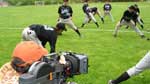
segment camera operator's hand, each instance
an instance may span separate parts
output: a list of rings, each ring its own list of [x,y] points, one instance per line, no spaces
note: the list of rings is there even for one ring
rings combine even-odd
[[[65,58],[63,54],[60,56],[59,63],[62,64],[66,64],[67,63]]]

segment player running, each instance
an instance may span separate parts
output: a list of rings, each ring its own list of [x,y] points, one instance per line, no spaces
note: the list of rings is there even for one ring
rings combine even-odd
[[[133,22],[134,17],[135,17],[139,16],[134,12],[135,8],[134,6],[130,6],[128,9],[128,10],[125,11],[122,18],[120,19],[122,20],[117,23],[113,36],[114,34],[114,37],[116,37],[119,29],[120,29],[121,26],[125,25],[129,26],[135,30],[141,37],[142,38],[146,37],[144,35],[135,24],[134,20]]]
[[[85,0],[82,8],[84,13],[85,13],[85,18],[84,22],[83,22],[81,27],[85,27],[83,26],[88,23],[92,20],[96,25],[98,28],[99,26],[99,25],[94,16],[96,14],[100,17],[102,22],[104,23],[104,21],[103,17],[102,17],[100,12],[97,7],[94,7],[90,8],[88,2],[90,0]]]
[[[150,69],[150,52],[148,52],[137,64],[125,72],[117,78],[115,80],[111,80],[107,83],[110,84],[118,84],[131,78],[131,77],[140,73],[147,69]]]
[[[72,17],[73,11],[71,7],[71,6],[68,5],[68,1],[70,0],[62,0],[64,1],[63,5],[59,7],[58,12],[59,16],[59,20],[58,23],[63,23],[69,26],[80,36],[81,36],[81,35],[78,29],[74,24],[72,21]]]
[[[22,35],[22,39],[25,41],[33,41],[42,46],[45,47],[46,43],[49,42],[51,50],[50,53],[51,53],[55,52],[55,48],[57,39],[57,35],[58,35],[65,29],[65,25],[61,23],[58,23],[56,26],[56,28],[50,27],[46,25],[35,24],[31,25],[23,30]]]
[[[104,18],[107,14],[109,16],[113,23],[114,21],[114,19],[111,13],[112,7],[110,3],[109,2],[105,2],[104,7],[103,5],[104,14]]]

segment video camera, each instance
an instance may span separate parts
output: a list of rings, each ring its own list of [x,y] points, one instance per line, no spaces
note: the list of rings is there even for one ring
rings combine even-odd
[[[28,72],[28,73],[21,75],[19,79],[19,84],[69,84],[69,83],[66,82],[67,78],[72,77],[75,75],[85,74],[88,73],[88,58],[87,56],[83,54],[79,54],[71,52],[63,52],[59,53],[56,53],[50,54],[46,56],[43,57],[41,61],[36,62],[32,64]],[[70,83],[70,84],[74,84],[75,83]]]

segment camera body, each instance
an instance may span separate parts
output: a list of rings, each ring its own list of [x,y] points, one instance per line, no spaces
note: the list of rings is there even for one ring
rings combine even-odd
[[[71,52],[63,52],[59,54],[57,53],[49,54],[48,56],[44,56],[41,61],[36,62],[32,64],[28,72],[29,73],[26,73],[20,76],[19,80],[19,84],[67,84],[66,82],[67,78],[72,77],[75,75],[85,74],[88,73],[88,58],[87,56],[83,54],[79,54]],[[65,59],[65,63],[64,64],[60,63],[60,61],[62,54]]]

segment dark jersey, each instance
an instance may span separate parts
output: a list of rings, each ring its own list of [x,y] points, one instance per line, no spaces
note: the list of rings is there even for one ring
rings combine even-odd
[[[85,3],[82,8],[83,12],[87,14],[87,16],[89,12],[94,13],[98,12],[97,11],[97,7],[95,7],[89,8],[89,5],[86,3]]]
[[[135,8],[135,12],[139,14],[140,14],[140,9],[139,8]]]
[[[34,31],[35,31],[36,35],[41,42],[44,48],[46,44],[48,41],[51,47],[51,52],[55,52],[55,47],[57,39],[57,34],[52,27],[49,27],[45,25],[36,24],[32,24],[34,25],[29,26],[30,29]]]
[[[135,23],[137,21],[138,15],[137,13],[133,13],[133,18],[132,19]]]
[[[112,7],[111,8],[111,4],[104,4],[103,9],[103,10],[107,11],[111,11]]]
[[[82,8],[82,9],[84,13],[88,13],[89,11],[88,6],[90,6],[86,3],[85,3]]]
[[[68,6],[63,5],[59,7],[58,12],[61,18],[66,19],[71,17],[73,13],[72,8],[69,6]]]
[[[126,10],[123,15],[122,19],[120,20],[124,20],[123,19],[128,22],[131,20],[135,20],[137,18],[137,14],[134,12],[130,12],[127,10]]]
[[[93,7],[91,8],[90,8],[92,13],[96,13],[98,9],[96,8],[98,7]]]

